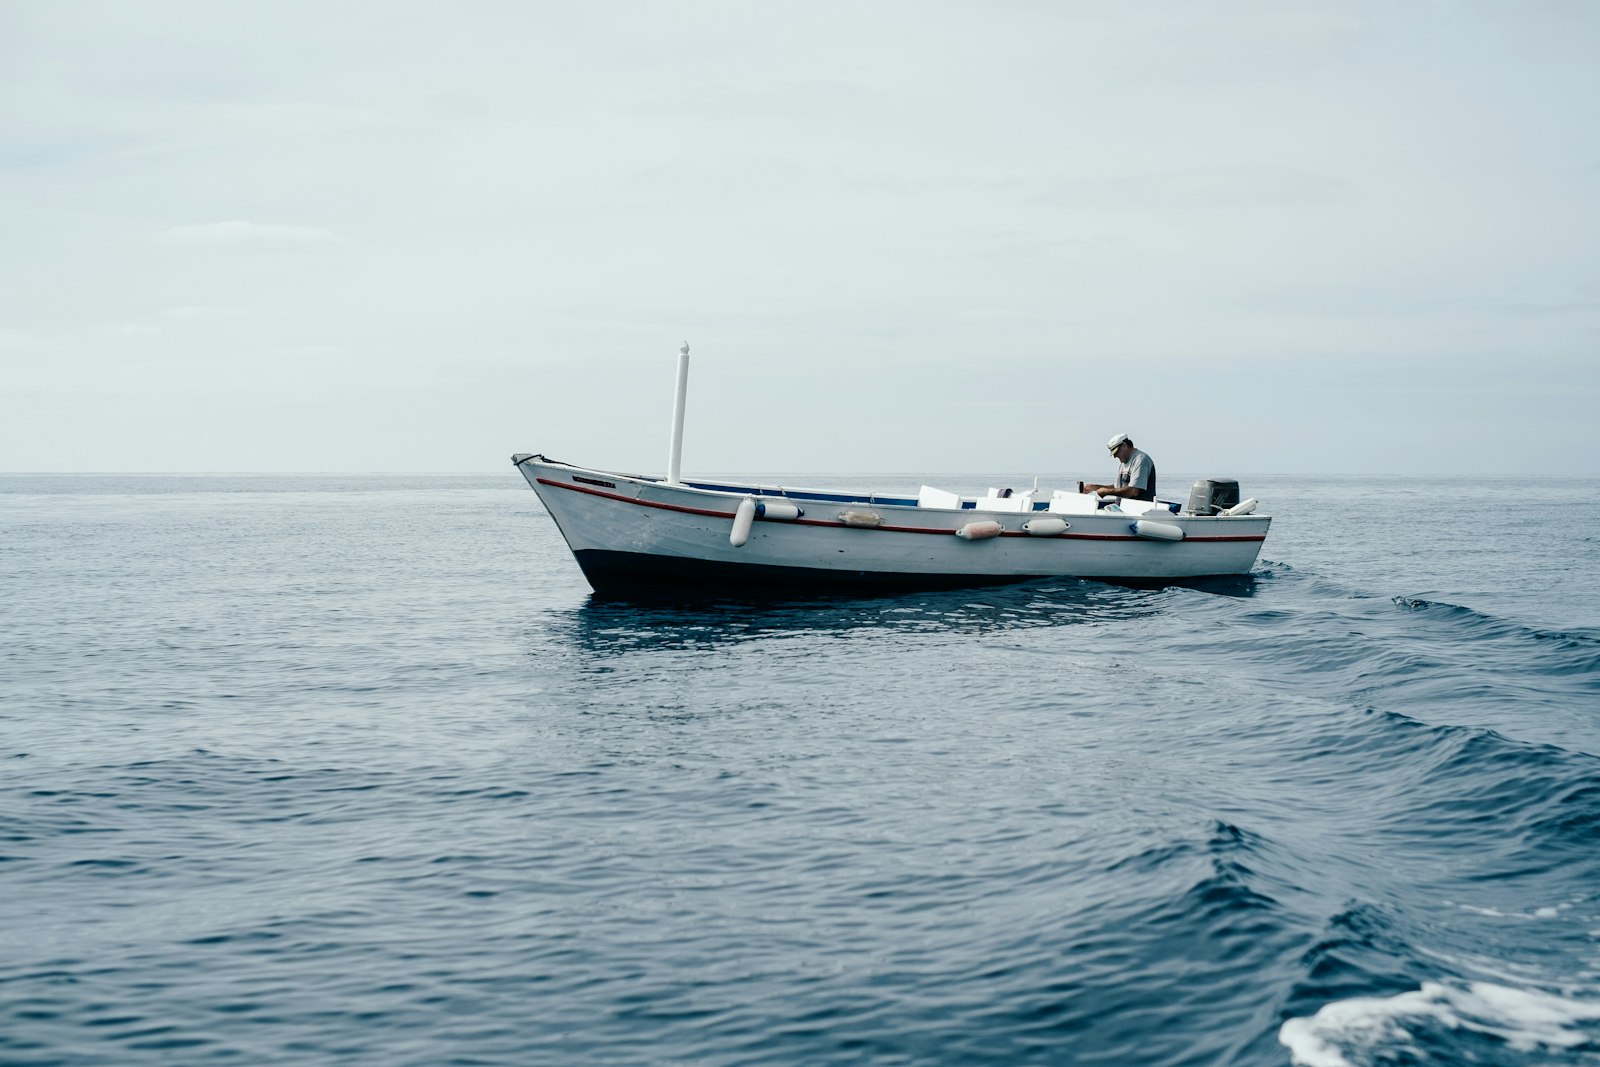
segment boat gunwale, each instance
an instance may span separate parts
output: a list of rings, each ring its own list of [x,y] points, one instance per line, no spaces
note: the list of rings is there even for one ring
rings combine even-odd
[[[705,517],[733,520],[735,512],[716,511],[621,494],[586,485],[567,483],[544,477],[535,477],[537,484],[610,500],[625,504]],[[1038,535],[1022,530],[1002,530],[997,536],[1009,538],[1030,538],[1043,541],[1058,540],[1133,541],[1144,540],[1135,534],[1074,532],[1068,522],[1068,528],[1057,534]],[[955,536],[959,528],[909,526],[881,524],[868,528],[876,532]],[[1256,534],[1220,535],[1194,534],[1183,539],[1194,543],[1265,542],[1266,533]],[[857,528],[841,520],[798,517],[783,524],[824,528]],[[880,503],[875,505],[913,512],[925,512],[946,515],[965,515],[967,510],[927,508],[914,505],[889,505]],[[642,484],[668,485],[653,479],[640,479],[587,468],[561,467],[605,474]],[[750,494],[713,492],[672,484],[673,489],[683,489],[724,498],[742,497]],[[1270,516],[1187,516],[1189,520],[1207,521],[1217,518],[1270,520]],[[1010,517],[1021,513],[995,512],[978,509],[976,514]],[[848,500],[847,503],[870,503],[862,500]]]
[[[1037,505],[1029,512],[998,511],[983,508],[976,498],[962,498],[961,508],[943,508],[923,505],[914,497],[870,493],[856,493],[751,484],[744,485],[706,482],[671,482],[659,477],[588,468],[550,459],[540,454],[520,454],[513,457],[516,467],[530,460],[541,461],[546,466],[629,481],[642,487],[653,486],[723,498],[751,496],[900,508],[912,511],[945,514],[961,514],[975,511],[984,515],[1061,514],[1048,511],[1048,504]],[[1223,520],[1230,521],[1272,519],[1270,514],[1252,512],[1244,516],[1173,514],[1172,518],[1186,520]],[[620,500],[693,512],[697,510],[675,505],[660,505],[656,502],[618,496]],[[555,487],[587,491],[586,487],[538,480]],[[800,519],[802,524],[833,526],[839,523]],[[705,515],[731,518],[733,514],[705,511]],[[593,493],[604,497],[614,494]]]

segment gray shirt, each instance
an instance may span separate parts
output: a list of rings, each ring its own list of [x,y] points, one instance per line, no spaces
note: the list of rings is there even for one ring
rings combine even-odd
[[[1154,500],[1156,490],[1156,470],[1152,460],[1146,453],[1134,448],[1126,462],[1119,465],[1115,485],[1116,489],[1131,486],[1140,489],[1139,499]]]

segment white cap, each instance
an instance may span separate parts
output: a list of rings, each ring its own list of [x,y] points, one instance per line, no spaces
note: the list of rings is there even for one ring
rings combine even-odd
[[[1108,441],[1107,446],[1109,452],[1115,452],[1120,445],[1131,440],[1126,433],[1119,433],[1114,436]]]

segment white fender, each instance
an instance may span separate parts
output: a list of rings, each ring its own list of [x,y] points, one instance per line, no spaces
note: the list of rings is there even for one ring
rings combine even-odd
[[[847,509],[839,514],[839,521],[847,526],[859,528],[875,528],[882,525],[883,519],[877,512],[870,510]]]
[[[1148,519],[1140,519],[1129,524],[1130,530],[1137,536],[1146,538],[1170,541],[1182,541],[1185,535],[1183,529],[1176,525]]]
[[[757,511],[757,504],[754,498],[747,496],[741,500],[737,507],[729,539],[732,547],[741,547],[747,543]]]
[[[773,501],[757,501],[756,506],[756,517],[768,521],[794,521],[802,517],[804,513],[802,509],[792,503]]]
[[[1031,519],[1023,523],[1023,530],[1031,535],[1044,537],[1058,536],[1066,531],[1070,525],[1066,520],[1054,517]]]
[[[957,537],[970,541],[986,539],[997,537],[1002,531],[1003,527],[999,522],[991,520],[969,522],[954,532]]]
[[[1249,498],[1231,507],[1220,512],[1220,514],[1227,516],[1242,515],[1248,515],[1254,512],[1260,502],[1255,498]]]

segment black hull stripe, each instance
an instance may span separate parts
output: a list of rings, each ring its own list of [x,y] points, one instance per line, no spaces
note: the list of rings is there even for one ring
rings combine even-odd
[[[1047,575],[947,574],[869,572],[701,560],[586,548],[573,553],[587,580],[596,592],[612,596],[645,593],[651,590],[689,591],[709,596],[736,595],[759,589],[821,591],[926,591],[1008,585],[1053,579]],[[1112,576],[1081,576],[1085,580],[1151,587],[1167,586],[1220,577],[1242,577],[1231,575],[1136,579]],[[1058,576],[1070,580],[1080,576]]]

